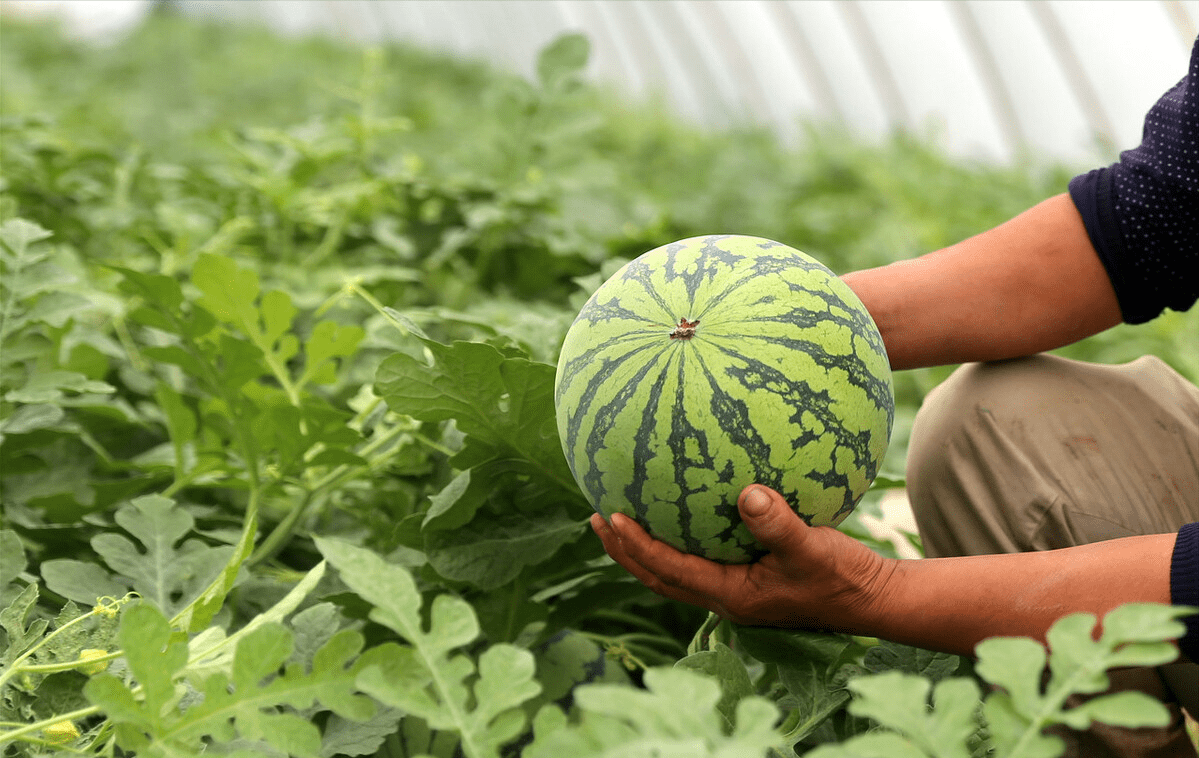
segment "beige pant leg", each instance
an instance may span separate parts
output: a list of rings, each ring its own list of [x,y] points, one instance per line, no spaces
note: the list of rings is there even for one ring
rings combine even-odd
[[[908,457],[908,488],[923,544],[929,557],[1054,549],[1133,535],[1176,532],[1184,523],[1199,521],[1199,390],[1153,356],[1120,366],[1090,364],[1046,355],[962,367],[928,396],[915,421]],[[1088,735],[1073,735],[1070,756],[1195,756],[1182,731],[1178,703],[1199,718],[1199,665],[1178,664],[1153,671],[1116,672],[1117,687],[1143,689],[1161,698],[1175,711],[1175,724],[1168,730],[1093,729]]]

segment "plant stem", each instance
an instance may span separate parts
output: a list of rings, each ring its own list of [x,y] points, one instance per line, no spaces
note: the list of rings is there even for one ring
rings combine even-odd
[[[112,320],[113,329],[126,353],[135,369],[142,371],[147,370],[147,364],[131,335],[123,315],[115,315]]]
[[[83,659],[50,664],[34,664],[22,666],[20,670],[26,672],[44,674],[72,670],[82,666],[114,660],[123,656],[124,651],[117,651],[95,658]]]
[[[295,531],[302,517],[313,502],[319,499],[316,491],[311,490],[305,493],[300,503],[289,511],[261,543],[247,561],[247,566],[251,567],[256,566],[273,557],[285,546]]]
[[[327,227],[323,239],[304,260],[301,265],[305,267],[313,267],[325,260],[328,256],[334,252],[341,241],[348,223],[349,212],[344,211]]]
[[[709,612],[709,615],[696,631],[688,647],[688,654],[703,651],[711,650],[711,637],[722,620],[717,614]]]
[[[249,566],[257,566],[276,555],[288,542],[296,530],[303,516],[314,502],[327,500],[330,492],[338,488],[343,484],[373,469],[390,458],[393,453],[389,452],[368,460],[365,466],[339,465],[323,478],[314,483],[304,496],[301,502],[286,515],[263,541],[247,562]],[[368,454],[380,448],[400,434],[407,431],[404,426],[398,425],[376,437],[364,446],[361,453]]]
[[[414,440],[447,457],[451,457],[456,454],[455,451],[431,439],[424,435],[413,433]]]
[[[349,282],[346,286],[351,292],[361,297],[378,312],[390,321],[394,321],[386,311],[386,308],[371,293],[364,289],[355,282]]]

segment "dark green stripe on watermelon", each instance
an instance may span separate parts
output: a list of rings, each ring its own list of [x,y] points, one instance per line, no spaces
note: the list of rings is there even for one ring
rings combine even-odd
[[[584,403],[567,428],[566,438],[571,441],[572,446],[577,443],[584,420],[591,419],[591,429],[584,442],[587,458],[593,460],[616,420],[627,406],[630,399],[642,390],[643,385],[655,364],[662,356],[655,346],[646,346],[629,355],[629,358],[647,352],[649,360],[635,373],[631,379],[613,393],[610,387],[601,395],[599,387],[610,383],[610,371],[619,362],[610,360],[603,361],[608,370],[596,372],[588,382],[588,390],[584,395]],[[592,466],[579,481],[579,474],[571,460],[572,471],[594,506],[605,496],[606,490],[599,471]],[[611,397],[610,401],[598,407],[594,413],[588,413],[596,397]],[[665,380],[662,372],[654,384],[658,387]],[[654,392],[651,388],[651,398]]]

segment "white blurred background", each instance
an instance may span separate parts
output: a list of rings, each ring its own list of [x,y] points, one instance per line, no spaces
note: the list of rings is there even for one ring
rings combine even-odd
[[[288,34],[325,34],[361,43],[395,39],[487,60],[531,75],[538,50],[564,31],[584,31],[594,48],[588,74],[637,94],[662,94],[680,114],[703,124],[724,125],[746,120],[773,126],[784,138],[796,135],[800,120],[839,121],[865,137],[884,134],[897,126],[933,135],[954,154],[1004,161],[1030,155],[1055,158],[1078,164],[1107,160],[1138,143],[1144,113],[1160,95],[1183,76],[1199,23],[1198,0],[421,0],[7,0],[0,5],[6,12],[60,15],[75,34],[113,45],[161,1],[184,13],[225,20],[263,22]]]

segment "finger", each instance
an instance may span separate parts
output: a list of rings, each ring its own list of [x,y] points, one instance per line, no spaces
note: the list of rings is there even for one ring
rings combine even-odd
[[[753,535],[770,552],[783,561],[799,558],[810,529],[780,494],[772,489],[761,485],[751,485],[742,491],[738,504],[741,517]]]
[[[644,542],[655,543],[669,551],[674,550],[663,543],[658,543],[648,536],[636,523],[620,514],[614,514],[613,522],[619,522],[622,529],[619,534],[612,524],[597,514],[591,517],[591,527],[600,538],[609,556],[652,591],[665,597],[711,610],[715,608],[713,601],[705,594],[665,581],[652,570],[635,559],[631,553],[645,555],[645,551],[629,546]]]
[[[664,584],[676,590],[706,597],[720,594],[725,581],[726,567],[702,557],[685,553],[663,542],[650,537],[639,524],[621,514],[613,514],[612,526],[619,536],[625,554],[646,572]]]
[[[620,543],[619,538],[609,524],[598,512],[590,516],[590,525],[593,531],[600,539],[606,552],[619,563],[623,556],[623,548]]]

